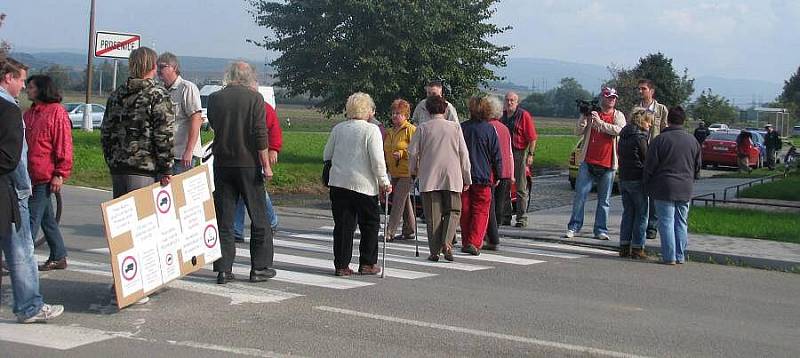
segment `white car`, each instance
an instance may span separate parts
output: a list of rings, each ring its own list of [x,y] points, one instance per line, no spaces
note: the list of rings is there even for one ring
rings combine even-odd
[[[729,128],[727,124],[715,123],[717,124],[712,124],[707,128],[711,131],[714,132],[720,130],[728,130]]]
[[[216,85],[205,85],[199,90],[201,99],[201,112],[203,120],[203,128],[208,128],[207,108],[209,95],[222,89],[224,86]],[[264,98],[265,102],[271,105],[273,109],[277,109],[273,87],[267,86],[259,86],[258,91],[262,96]]]
[[[83,116],[87,106],[85,103],[65,103],[63,105],[68,113],[71,123],[71,127],[74,129],[83,127]],[[101,125],[104,116],[105,108],[103,105],[95,104],[89,104],[91,112],[92,124],[93,128],[99,129]]]

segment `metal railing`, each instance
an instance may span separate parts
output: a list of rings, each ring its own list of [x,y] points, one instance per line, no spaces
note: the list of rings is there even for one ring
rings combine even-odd
[[[695,206],[695,200],[704,202],[705,206],[707,206],[709,201],[711,201],[713,207],[716,207],[716,192],[711,192],[713,193],[709,193],[696,196],[691,199],[691,206]],[[711,196],[711,199],[707,199],[708,196]]]
[[[694,206],[696,201],[703,202],[706,207],[710,201],[715,208],[717,203],[724,204],[741,204],[759,206],[779,207],[788,208],[800,208],[800,205],[794,205],[781,203],[757,202],[742,200],[728,200],[728,190],[735,190],[737,198],[743,186],[751,187],[756,183],[762,184],[768,180],[774,182],[778,178],[785,178],[786,174],[776,174],[771,176],[759,178],[748,182],[735,185],[724,188],[722,200],[717,198],[716,192],[707,193],[692,197],[691,201],[691,205]]]
[[[736,197],[738,198],[740,193],[740,189],[745,186],[750,187],[756,183],[763,184],[765,180],[769,180],[774,182],[776,177],[785,178],[786,174],[782,172],[781,174],[777,174],[766,177],[762,177],[748,182],[735,185],[724,188],[723,193],[723,201],[727,201],[728,191],[735,189],[736,193]]]

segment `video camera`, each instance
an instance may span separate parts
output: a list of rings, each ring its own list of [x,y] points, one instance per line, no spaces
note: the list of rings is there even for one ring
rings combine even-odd
[[[598,103],[599,103],[598,99],[594,99],[590,101],[579,99],[577,99],[576,102],[579,112],[585,116],[591,116],[591,112],[594,111],[598,112],[602,111],[602,110]]]

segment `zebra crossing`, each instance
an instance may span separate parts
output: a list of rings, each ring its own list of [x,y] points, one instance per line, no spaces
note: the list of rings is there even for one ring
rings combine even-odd
[[[235,281],[226,285],[216,285],[210,264],[196,274],[171,282],[169,288],[180,289],[227,298],[231,304],[252,303],[273,303],[313,294],[315,289],[340,290],[357,289],[380,284],[381,280],[374,277],[353,276],[349,277],[337,277],[333,275],[333,226],[321,226],[308,230],[283,230],[276,232],[273,240],[274,248],[274,267],[277,273],[266,285],[255,285],[245,282]],[[540,265],[555,260],[573,260],[585,258],[589,255],[608,255],[607,251],[589,248],[512,239],[504,239],[498,251],[484,251],[478,256],[461,253],[457,247],[454,251],[455,262],[432,262],[427,260],[428,247],[424,224],[419,227],[419,243],[420,257],[415,256],[414,241],[387,242],[385,277],[402,280],[423,280],[457,271],[466,272],[489,271],[505,265],[522,266]],[[73,257],[70,261],[69,271],[106,276],[111,276],[106,257],[96,261],[83,261]],[[249,260],[250,254],[246,244],[237,247],[233,273],[239,278],[247,278],[250,270]],[[357,270],[359,234],[354,241],[354,262],[350,269]],[[84,253],[109,255],[107,248],[82,250]],[[39,256],[37,260],[43,261],[47,257]]]

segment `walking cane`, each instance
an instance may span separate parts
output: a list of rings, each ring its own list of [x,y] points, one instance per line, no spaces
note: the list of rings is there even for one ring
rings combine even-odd
[[[383,243],[382,264],[382,268],[380,277],[383,278],[385,277],[386,263],[386,245],[387,241],[388,221],[388,207],[389,193],[387,190],[384,195],[385,195],[384,221]]]
[[[415,230],[414,234],[415,238],[415,257],[419,257],[418,224],[418,219],[416,215],[415,194],[416,194],[417,184],[416,178],[413,178],[413,184],[411,192],[410,191],[412,206],[412,214],[414,218],[415,226]]]

